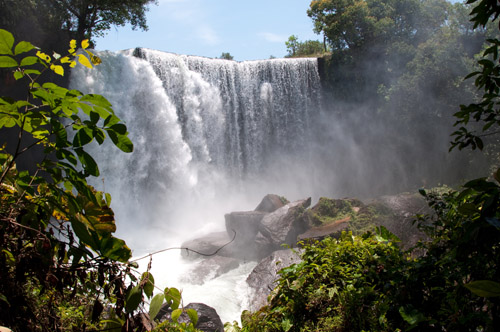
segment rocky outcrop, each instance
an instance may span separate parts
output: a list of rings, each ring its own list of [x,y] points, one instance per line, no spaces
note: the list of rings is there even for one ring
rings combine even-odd
[[[235,240],[242,245],[250,244],[255,238],[259,230],[259,227],[262,220],[267,213],[259,211],[245,211],[243,212],[232,212],[225,215],[225,223],[226,229],[228,233],[231,237],[236,234]]]
[[[253,270],[247,278],[247,283],[252,290],[249,303],[249,311],[255,311],[267,304],[267,298],[271,291],[275,288],[278,277],[278,271],[293,264],[300,262],[300,254],[297,252],[289,249],[287,250],[281,250],[274,252],[270,255],[262,260]]]
[[[283,207],[285,204],[289,203],[287,200],[277,195],[273,194],[267,194],[262,200],[258,206],[256,207],[255,211],[265,212],[269,213],[273,212],[279,208]]]
[[[206,332],[224,332],[224,327],[219,315],[217,313],[215,309],[209,306],[202,303],[191,303],[184,307],[186,309],[193,309],[197,312],[198,316],[198,321],[195,327],[200,330]],[[164,304],[155,318],[161,322],[167,320],[171,320],[171,310],[168,304]],[[178,319],[178,323],[189,323],[190,321],[189,317],[184,311]]]
[[[352,198],[338,199],[320,198],[317,204],[309,209],[311,198],[300,200],[285,204],[282,198],[276,195],[266,195],[254,211],[231,212],[225,215],[226,231],[209,234],[203,237],[185,242],[183,246],[204,254],[215,254],[201,260],[186,278],[192,283],[199,284],[228,272],[237,267],[243,261],[251,260],[260,262],[248,277],[247,282],[251,290],[249,309],[254,312],[267,303],[267,297],[276,285],[279,270],[299,261],[299,255],[291,250],[282,250],[283,244],[295,248],[300,240],[305,243],[331,237],[338,238],[343,231],[351,231],[355,234],[361,234],[368,230],[373,231],[376,226],[385,226],[402,240],[403,247],[407,247],[415,242],[421,235],[412,222],[414,214],[428,212],[425,201],[417,195],[384,196],[367,204]],[[190,257],[205,257],[184,249],[183,255]]]
[[[305,214],[305,210],[311,204],[311,198],[290,203],[265,216],[261,221],[255,241],[260,251],[260,255],[264,257],[275,251],[280,249],[282,245],[296,246],[297,236],[307,230],[308,226],[308,220]]]

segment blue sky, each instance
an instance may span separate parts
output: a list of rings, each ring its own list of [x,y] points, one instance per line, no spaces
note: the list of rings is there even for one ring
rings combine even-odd
[[[180,54],[195,55],[209,57],[219,57],[222,52],[229,52],[237,61],[263,59],[267,59],[272,55],[276,57],[282,57],[287,54],[285,42],[291,34],[297,35],[300,40],[318,40],[322,38],[313,32],[313,23],[306,13],[311,0],[158,0],[158,5],[151,5],[147,14],[148,31],[133,31],[129,26],[116,28],[112,28],[104,38],[96,38],[96,49],[114,51],[138,47],[143,47]]]

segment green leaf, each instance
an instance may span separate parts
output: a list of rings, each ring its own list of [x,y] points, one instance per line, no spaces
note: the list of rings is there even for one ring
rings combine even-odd
[[[0,128],[7,127],[5,128],[10,128],[14,127],[17,123],[17,122],[15,119],[8,115],[2,114],[0,114]]]
[[[83,96],[80,100],[82,102],[88,102],[95,105],[103,107],[109,110],[111,110],[112,104],[104,97],[102,95],[94,94],[88,94]],[[112,113],[111,111],[109,112]]]
[[[104,123],[104,127],[110,127],[115,124],[120,122],[120,119],[116,116],[114,114],[110,114],[105,120]]]
[[[401,316],[406,322],[412,326],[416,326],[419,323],[426,320],[425,316],[417,310],[411,306],[407,306],[409,307],[401,307],[399,308],[399,312]]]
[[[99,176],[99,170],[97,164],[91,155],[86,152],[81,148],[78,148],[74,150],[78,156],[78,157],[84,168],[88,173],[89,174],[93,176]]]
[[[10,306],[10,304],[6,296],[1,293],[0,294],[0,300],[6,303]]]
[[[101,240],[100,247],[100,253],[104,256],[113,260],[119,261],[124,263],[128,261],[132,256],[130,248],[126,244],[124,240],[116,238],[112,236],[107,236],[109,237],[105,237]]]
[[[71,225],[75,233],[80,240],[82,242],[87,245],[88,245],[93,249],[97,251],[99,249],[98,248],[88,228],[84,223],[80,221],[75,218],[71,218]]]
[[[181,295],[179,290],[175,288],[166,288],[164,292],[165,296],[165,300],[169,303],[171,309],[174,310],[178,308],[181,302]]]
[[[0,68],[6,68],[17,67],[18,65],[17,61],[13,58],[9,56],[0,56]]]
[[[196,327],[198,320],[198,314],[195,309],[190,308],[186,310],[186,311],[193,325],[194,326]]]
[[[141,277],[141,280],[144,284],[143,288],[146,295],[150,298],[152,297],[154,289],[154,278],[152,274],[148,272],[144,272]]]
[[[3,29],[0,29],[0,54],[5,54],[14,55],[12,52],[12,48],[14,44],[14,38],[12,34],[8,31]]]
[[[179,308],[174,310],[173,310],[171,314],[171,318],[173,322],[177,323],[178,320],[183,311],[181,308]]]
[[[25,41],[22,41],[18,43],[15,48],[15,55],[18,55],[22,53],[28,52],[34,49],[36,47],[29,42]]]
[[[121,135],[125,135],[127,132],[127,128],[124,124],[120,123],[118,123],[109,127],[109,129],[114,130],[117,134]]]
[[[376,228],[376,237],[377,241],[382,242],[400,242],[400,240],[396,235],[389,231],[386,227],[382,226]]]
[[[149,314],[150,318],[154,320],[158,314],[165,299],[164,294],[156,294],[151,301],[149,310]]]
[[[82,127],[84,128],[79,129],[76,134],[73,140],[73,147],[81,147],[89,143],[93,140],[93,132],[90,128],[86,127]]]
[[[110,138],[117,147],[124,152],[129,153],[133,151],[133,144],[129,138],[125,135],[121,135],[117,134],[114,130],[108,129],[106,129]]]
[[[136,286],[132,288],[127,292],[125,304],[125,308],[128,313],[130,313],[137,309],[142,300],[142,290],[139,285],[136,285]]]
[[[20,71],[15,71],[14,74],[13,73],[15,79],[18,80],[24,77],[24,73]]]
[[[292,328],[293,324],[292,325],[289,319],[285,319],[281,322],[281,326],[283,330],[283,331],[287,332],[288,331]]]
[[[500,297],[500,283],[489,280],[480,280],[478,281],[473,281],[469,283],[464,285],[467,288],[473,293],[481,297]]]

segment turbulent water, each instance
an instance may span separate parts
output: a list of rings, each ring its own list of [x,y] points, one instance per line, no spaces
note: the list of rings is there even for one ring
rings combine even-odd
[[[72,72],[71,86],[84,92],[102,94],[111,102],[117,115],[126,122],[134,147],[134,153],[124,154],[110,144],[93,150],[103,176],[95,182],[97,188],[111,193],[113,198],[112,206],[117,216],[119,236],[126,239],[136,255],[178,245],[184,240],[215,230],[224,230],[224,214],[236,210],[252,210],[266,193],[276,193],[293,199],[312,194],[315,171],[314,160],[314,142],[318,128],[315,123],[321,108],[320,81],[316,59],[281,59],[241,62],[178,55],[144,49],[138,49],[117,53],[99,53],[104,63],[91,70],[80,68]],[[210,281],[207,295],[198,287],[185,287],[194,291],[193,300],[215,306],[225,321],[235,319],[234,315],[244,309],[244,277],[253,265],[249,263],[224,279]],[[186,267],[177,253],[169,252],[166,259],[155,255],[153,266],[167,283],[182,282]],[[216,298],[222,286],[232,300]]]

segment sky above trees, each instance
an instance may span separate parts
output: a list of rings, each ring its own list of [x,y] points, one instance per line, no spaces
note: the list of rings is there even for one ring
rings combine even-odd
[[[168,52],[209,57],[219,57],[224,52],[228,52],[238,61],[248,60],[267,59],[271,56],[282,57],[287,54],[285,43],[290,35],[296,35],[300,40],[317,39],[322,40],[322,36],[313,33],[313,23],[306,12],[310,5],[310,0],[263,0],[245,1],[223,0],[158,0],[158,5],[150,6],[147,16],[148,31],[134,31],[128,26],[121,28],[112,28],[105,37],[96,38],[96,49],[101,50],[109,50],[114,51],[138,47],[144,47]]]

